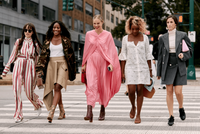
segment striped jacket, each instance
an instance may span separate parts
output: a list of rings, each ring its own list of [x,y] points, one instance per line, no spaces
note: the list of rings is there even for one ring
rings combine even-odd
[[[69,39],[66,37],[62,37],[62,41],[63,51],[65,56],[64,56],[68,66],[68,73],[69,71],[68,75],[70,76],[68,76],[70,81],[73,81],[76,77],[76,64],[74,51],[71,45],[70,39]],[[43,77],[42,78],[44,83],[45,83],[47,66],[50,58],[50,41],[45,41],[43,45],[43,46],[38,62],[36,66],[36,72],[39,72],[39,74],[43,74]]]

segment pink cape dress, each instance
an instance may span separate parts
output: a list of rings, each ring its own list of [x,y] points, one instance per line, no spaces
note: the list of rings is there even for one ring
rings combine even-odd
[[[121,84],[121,71],[118,56],[114,42],[111,33],[104,30],[103,31],[103,32],[98,35],[95,31],[96,30],[91,30],[86,33],[84,50],[82,66],[86,63],[86,76],[87,82],[86,89],[85,93],[87,97],[87,105],[91,105],[94,109],[95,103],[95,102],[99,102],[100,105],[104,105],[105,108],[108,104],[111,98],[119,91]],[[109,72],[107,68],[110,63],[113,67],[113,72]]]

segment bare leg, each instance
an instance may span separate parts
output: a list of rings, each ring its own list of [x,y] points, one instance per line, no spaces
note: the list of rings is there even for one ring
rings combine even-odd
[[[182,87],[184,86],[175,86],[175,92],[177,100],[179,104],[179,108],[183,108],[183,100]]]
[[[166,86],[167,91],[166,89],[167,93],[166,99],[169,113],[169,117],[170,116],[172,115],[173,117],[173,85],[172,84],[170,85],[166,85]]]
[[[144,85],[140,84],[137,86],[137,113],[135,121],[135,123],[140,123],[141,122],[140,115],[143,103],[143,91]]]
[[[135,114],[135,97],[136,85],[128,85],[128,93],[129,99],[131,103],[132,107],[130,114],[130,118],[134,118]]]

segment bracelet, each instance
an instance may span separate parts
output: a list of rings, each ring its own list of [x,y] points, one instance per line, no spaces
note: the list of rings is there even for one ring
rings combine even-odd
[[[152,70],[152,68],[149,68],[149,70]]]

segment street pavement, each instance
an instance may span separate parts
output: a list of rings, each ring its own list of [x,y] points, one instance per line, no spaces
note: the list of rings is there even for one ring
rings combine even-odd
[[[23,122],[19,123],[14,123],[13,114],[14,116],[15,105],[13,96],[12,85],[4,86],[0,86],[0,134],[60,134],[64,133],[71,134],[79,134],[77,133],[86,134],[146,134],[200,134],[200,85],[189,85],[183,87],[184,101],[184,106],[186,113],[186,120],[182,121],[179,117],[178,104],[174,94],[174,110],[175,124],[172,126],[168,126],[167,122],[169,117],[166,103],[165,99],[166,94],[166,90],[162,89],[158,89],[158,85],[155,86],[156,92],[152,99],[144,98],[143,106],[141,114],[141,124],[135,124],[133,119],[129,119],[129,114],[131,107],[128,97],[123,94],[126,90],[126,87],[123,83],[120,90],[111,100],[106,110],[106,119],[103,121],[98,121],[98,119],[100,108],[98,102],[93,110],[93,123],[88,122],[83,119],[86,114],[86,110],[87,104],[86,105],[85,86],[83,85],[71,85],[67,87],[67,91],[62,90],[63,101],[66,114],[66,118],[62,120],[58,120],[59,110],[57,106],[52,124],[48,123],[47,119],[48,112],[45,107],[45,105],[40,116],[37,116],[31,103],[27,99],[24,92],[22,92],[23,104],[23,110],[24,118]],[[41,100],[43,94],[43,90],[41,88],[40,90],[36,88],[35,92],[39,95]]]

